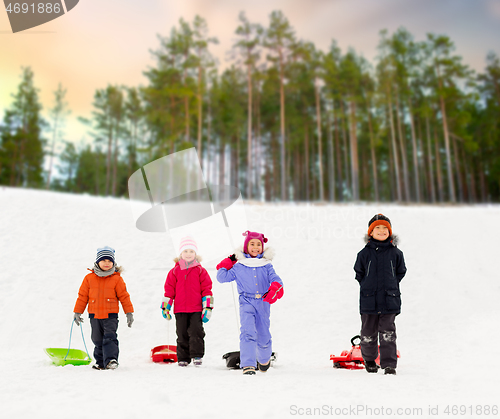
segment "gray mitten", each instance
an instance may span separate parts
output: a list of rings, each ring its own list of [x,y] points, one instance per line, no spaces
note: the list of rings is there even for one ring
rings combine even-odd
[[[130,313],[126,313],[127,319],[127,324],[129,328],[131,327],[134,320],[133,315],[133,314],[131,311]]]
[[[81,313],[74,313],[74,321],[78,327],[81,323],[83,323],[83,318],[81,317]]]

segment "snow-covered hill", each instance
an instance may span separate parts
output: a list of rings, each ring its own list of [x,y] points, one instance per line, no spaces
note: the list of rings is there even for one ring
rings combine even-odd
[[[348,416],[451,417],[453,404],[467,417],[486,416],[486,406],[499,405],[500,371],[499,361],[500,281],[499,267],[500,206],[401,206],[385,204],[345,205],[245,205],[250,229],[264,232],[276,251],[274,267],[285,283],[285,297],[272,307],[271,321],[274,347],[279,359],[269,373],[249,377],[226,369],[221,354],[238,349],[238,333],[231,285],[215,281],[215,266],[205,264],[214,282],[215,309],[206,329],[206,354],[203,368],[153,364],[148,357],[152,346],[175,342],[175,323],[163,320],[159,308],[165,276],[173,264],[174,250],[166,234],[141,232],[135,228],[129,202],[123,199],[98,198],[0,187],[0,409],[4,418],[88,418],[92,417],[149,418],[279,418],[309,416]],[[397,376],[333,369],[328,355],[350,348],[350,338],[359,332],[358,288],[352,267],[363,240],[369,218],[380,211],[390,217],[406,259],[408,272],[402,283],[403,313],[397,318],[398,346],[401,353]],[[120,367],[115,371],[96,371],[87,366],[54,367],[43,351],[43,347],[67,347],[74,304],[81,281],[94,260],[96,247],[113,245],[134,305],[136,321],[130,330],[122,320],[118,332],[120,344]],[[85,313],[84,333],[89,351],[93,351],[89,322]],[[74,329],[72,346],[83,349],[80,332]]]

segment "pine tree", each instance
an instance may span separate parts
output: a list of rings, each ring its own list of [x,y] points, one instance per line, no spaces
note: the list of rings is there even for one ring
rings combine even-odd
[[[239,16],[240,24],[236,30],[236,34],[242,38],[233,46],[238,49],[243,58],[243,63],[246,67],[247,79],[247,174],[246,179],[247,183],[246,194],[247,199],[250,199],[252,194],[252,175],[253,171],[252,158],[252,121],[253,105],[252,101],[253,97],[253,75],[257,62],[260,57],[260,53],[258,49],[263,31],[262,26],[250,23],[247,18],[244,12],[241,12]]]
[[[1,141],[2,145],[0,159],[1,163],[0,180],[1,184],[8,184],[12,186],[41,187],[43,183],[44,140],[41,135],[45,123],[40,114],[42,107],[38,99],[38,90],[34,85],[34,75],[30,67],[22,68],[21,82],[18,87],[17,93],[13,95],[14,101],[11,108],[6,111],[1,132]]]
[[[287,56],[292,46],[295,42],[294,32],[287,19],[281,11],[273,11],[270,16],[270,22],[269,27],[266,32],[266,36],[264,45],[270,49],[274,55],[267,58],[277,64],[279,74],[280,110],[280,155],[281,177],[281,201],[286,200],[286,166],[285,155],[286,141],[285,128],[286,124],[285,117],[285,77],[287,60]]]
[[[79,158],[79,155],[73,142],[65,141],[65,147],[62,153],[60,154],[59,159],[61,163],[59,166],[59,172],[67,177],[66,178],[63,183],[65,191],[73,192],[75,185],[74,178],[76,171]]]
[[[434,71],[436,94],[438,100],[445,143],[446,162],[449,198],[452,203],[457,201],[456,195],[455,182],[453,174],[453,167],[452,154],[450,142],[450,134],[447,110],[447,101],[455,89],[455,84],[458,80],[467,78],[470,74],[468,68],[461,63],[461,57],[450,55],[454,49],[454,44],[448,37],[443,35],[439,36],[432,34],[427,34],[428,54],[430,60],[430,65]]]
[[[342,59],[340,65],[340,76],[342,80],[342,93],[348,105],[349,134],[351,165],[351,195],[353,200],[356,201],[360,199],[359,186],[359,170],[357,113],[358,104],[362,95],[361,90],[361,84],[362,76],[361,63],[352,48]]]
[[[142,100],[140,96],[140,92],[138,88],[127,88],[127,99],[125,103],[125,112],[128,125],[127,131],[129,140],[127,145],[128,159],[128,176],[130,177],[137,167],[137,155],[141,134],[143,133],[142,128],[143,124],[144,112]]]
[[[198,15],[196,15],[193,24],[193,48],[195,52],[194,66],[196,67],[197,73],[197,90],[196,94],[197,102],[197,151],[202,163],[203,161],[202,133],[203,117],[203,100],[205,84],[204,75],[209,68],[214,66],[214,60],[208,51],[208,45],[211,43],[216,44],[218,43],[218,39],[214,37],[208,37],[208,29],[206,21]]]
[[[93,111],[95,135],[98,141],[107,140],[106,169],[106,177],[104,193],[106,196],[110,194],[116,196],[117,182],[117,171],[119,148],[119,137],[123,134],[124,114],[125,113],[123,95],[121,88],[109,85],[106,89],[98,89],[94,96],[94,101],[93,105],[95,110]]]
[[[48,173],[47,175],[46,190],[50,187],[54,154],[56,142],[57,142],[58,136],[61,132],[61,127],[64,123],[64,118],[69,114],[68,105],[66,101],[65,103],[65,98],[67,90],[63,88],[60,82],[57,89],[54,93],[54,107],[50,111],[52,122],[52,137],[51,148],[49,154],[50,156]]]
[[[389,42],[392,57],[395,67],[395,79],[398,89],[401,105],[396,110],[398,115],[401,113],[403,119],[408,119],[410,123],[413,163],[413,177],[415,184],[415,197],[417,202],[420,202],[421,197],[419,174],[418,151],[412,100],[414,93],[411,88],[413,81],[418,75],[417,70],[420,63],[418,58],[419,50],[418,45],[414,42],[411,34],[405,28],[399,28],[393,35]],[[402,142],[402,153],[404,172],[404,177],[407,201],[410,197],[409,172],[407,165],[407,149],[405,145],[406,129],[403,129],[400,135]],[[404,110],[405,104],[407,109],[407,118]]]

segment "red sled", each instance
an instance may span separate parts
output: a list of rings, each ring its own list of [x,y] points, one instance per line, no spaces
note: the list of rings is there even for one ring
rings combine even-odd
[[[352,369],[364,369],[364,361],[362,357],[360,346],[359,346],[361,338],[358,334],[351,339],[352,348],[348,351],[346,350],[342,351],[341,356],[330,355],[330,360],[333,361],[333,368]],[[380,367],[380,354],[375,361]],[[399,359],[400,355],[399,349],[397,352],[397,356]],[[357,339],[359,339],[358,343],[353,342]]]
[[[154,347],[151,351],[151,358],[153,362],[159,363],[163,362],[164,363],[174,363],[178,361],[177,356],[176,349],[176,345],[159,345],[161,346]]]

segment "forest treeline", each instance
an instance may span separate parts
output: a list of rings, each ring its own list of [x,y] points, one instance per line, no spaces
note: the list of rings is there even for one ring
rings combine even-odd
[[[209,184],[231,184],[239,187],[246,199],[310,201],[383,201],[440,203],[445,202],[500,202],[500,59],[493,51],[487,54],[484,72],[477,75],[454,51],[454,43],[448,36],[428,34],[424,40],[417,40],[403,27],[392,33],[381,30],[376,61],[371,63],[351,49],[343,53],[333,39],[328,51],[319,50],[313,43],[301,40],[282,12],[274,11],[266,26],[251,22],[241,12],[235,34],[235,43],[228,52],[230,64],[223,72],[210,52],[210,46],[219,41],[210,36],[206,20],[198,16],[191,23],[181,19],[167,36],[158,36],[158,46],[152,50],[156,65],[144,70],[146,86],[109,85],[95,91],[91,119],[80,118],[93,137],[92,145],[80,146],[64,137],[61,127],[69,112],[63,86],[59,85],[47,118],[43,120],[32,68],[23,68],[18,88],[0,126],[0,183],[4,185],[42,188],[99,195],[126,196],[128,177],[141,166],[165,155],[194,146],[200,157],[205,177]],[[56,156],[57,143],[65,144]]]

